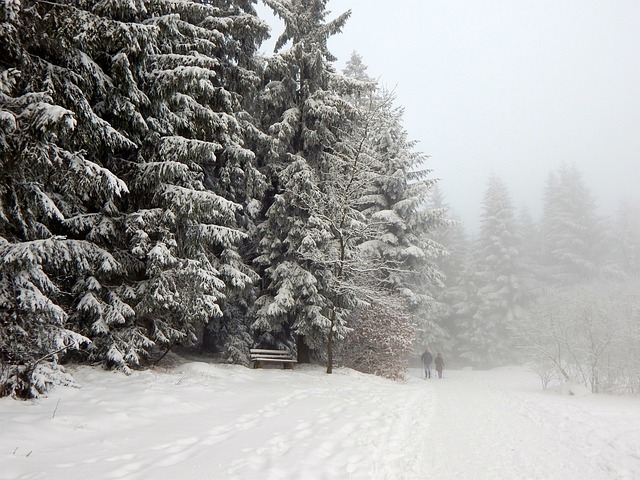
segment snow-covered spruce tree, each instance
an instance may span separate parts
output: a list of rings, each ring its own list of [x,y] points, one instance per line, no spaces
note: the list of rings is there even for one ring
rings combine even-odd
[[[16,210],[18,221],[38,231],[34,238],[63,234],[109,250],[121,269],[105,283],[98,267],[90,277],[84,264],[77,278],[66,272],[68,325],[93,340],[92,356],[127,370],[153,343],[167,345],[177,341],[194,341],[196,324],[219,312],[219,300],[233,288],[242,289],[248,283],[250,272],[242,263],[236,247],[241,235],[235,227],[242,205],[250,203],[251,191],[260,189],[260,177],[252,166],[253,156],[241,143],[251,119],[241,113],[241,93],[258,79],[249,69],[257,43],[265,34],[265,26],[253,13],[252,2],[214,5],[188,2],[154,2],[150,3],[90,2],[74,4],[38,2],[34,7],[17,11],[26,17],[18,27],[3,30],[12,49],[11,66],[26,79],[3,98],[17,114],[3,115],[3,125],[16,137],[21,131],[19,108],[29,112],[35,132],[53,130],[56,141],[64,139],[69,156],[27,140],[23,142],[47,158],[42,162],[50,170],[27,166],[28,174],[41,174],[41,180],[13,183],[49,189],[35,199],[45,207],[23,209],[36,220],[32,220],[19,210],[20,198],[6,187],[8,211]],[[133,193],[124,202],[115,198],[127,191],[126,185],[109,171],[126,180]],[[47,165],[52,152],[67,162]],[[7,183],[14,182],[15,172],[2,168]],[[73,125],[73,135],[59,134]],[[24,153],[10,145],[18,155],[24,163]],[[23,94],[16,103],[7,97]],[[209,191],[215,187],[226,199]],[[2,78],[15,76],[11,69]]]
[[[363,58],[355,51],[353,51],[342,72],[345,77],[370,83],[374,83],[372,78],[367,73],[368,66],[364,65]],[[362,92],[355,92],[354,96],[360,97]],[[370,96],[366,97],[370,99]]]
[[[544,289],[545,275],[545,270],[542,265],[541,256],[542,251],[540,226],[533,218],[530,212],[526,206],[522,205],[518,213],[516,221],[520,232],[521,242],[521,270],[520,274],[521,284],[523,291],[527,292],[527,300],[533,300],[542,294]]]
[[[81,298],[104,283],[109,284],[121,273],[121,267],[112,255],[85,236],[78,236],[68,225],[69,218],[94,216],[104,218],[116,210],[115,205],[128,190],[125,184],[102,164],[109,155],[126,155],[135,145],[91,111],[89,99],[103,84],[105,77],[89,58],[66,42],[65,32],[56,21],[70,14],[68,8],[41,3],[3,3],[0,34],[4,51],[0,81],[0,361],[5,364],[5,375],[0,381],[0,394],[31,397],[41,394],[54,384],[71,380],[57,364],[59,353],[89,345],[89,339],[77,332],[70,320]],[[122,303],[114,294],[108,298],[114,316]]]
[[[584,182],[582,175],[575,166],[562,165],[557,172],[550,173],[545,191],[542,224],[542,261],[546,271],[546,281],[556,285],[569,285],[584,279],[597,277],[602,261],[603,233],[600,219],[596,213],[594,198]]]
[[[357,300],[355,314],[348,317],[347,325],[356,334],[347,338],[342,352],[357,348],[354,342],[366,341],[367,317],[374,311],[380,313],[379,322],[380,335],[393,335],[393,329],[400,338],[403,332],[415,332],[415,325],[422,319],[415,316],[415,307],[402,290],[389,286],[388,280],[391,275],[410,279],[423,266],[406,259],[413,255],[432,259],[433,252],[415,250],[427,245],[440,249],[438,245],[422,237],[423,244],[412,244],[407,248],[414,251],[410,254],[389,256],[386,241],[397,237],[398,221],[406,221],[404,228],[416,227],[416,238],[426,234],[426,225],[412,225],[412,217],[422,205],[412,208],[402,202],[412,203],[414,199],[404,197],[408,193],[416,193],[407,184],[402,191],[396,190],[391,197],[386,196],[391,167],[397,182],[401,177],[400,168],[406,169],[405,174],[416,165],[409,163],[402,164],[394,157],[396,151],[388,148],[389,119],[402,119],[391,114],[399,111],[393,107],[394,97],[380,90],[364,73],[364,68],[360,62],[356,76],[344,83],[343,98],[348,102],[353,113],[350,120],[341,124],[334,154],[326,168],[325,179],[322,184],[332,202],[327,204],[321,217],[328,219],[335,238],[320,256],[324,256],[325,262],[335,264],[332,289],[340,294],[345,305],[349,298]],[[430,210],[431,227],[439,222],[442,212]],[[407,352],[397,351],[399,364],[406,364]],[[332,354],[332,337],[330,335],[328,353],[330,370]],[[373,306],[363,312],[357,310],[363,304]],[[330,325],[335,326],[336,316],[334,308]],[[358,63],[353,54],[348,66]],[[396,315],[401,310],[411,314]],[[376,321],[368,318],[370,327]],[[423,286],[413,285],[417,290]],[[369,342],[378,341],[370,337]],[[426,269],[433,267],[429,262]],[[402,132],[401,126],[395,125]]]
[[[435,259],[446,256],[444,249],[433,237],[432,230],[445,224],[445,209],[427,204],[427,199],[436,183],[428,178],[429,171],[421,170],[426,157],[413,151],[416,143],[408,141],[402,122],[403,110],[394,106],[395,98],[393,94],[375,85],[367,75],[361,58],[354,52],[343,71],[353,79],[361,82],[362,88],[347,96],[359,113],[358,119],[343,127],[348,132],[349,144],[354,145],[359,157],[366,158],[366,176],[360,177],[362,184],[359,191],[358,210],[363,213],[368,226],[366,235],[361,238],[360,259],[366,259],[369,270],[360,272],[357,276],[375,285],[373,297],[378,308],[386,307],[390,313],[396,310],[400,304],[409,314],[406,318],[412,327],[441,340],[447,335],[440,326],[443,305],[433,300],[433,295],[442,285],[442,275],[435,266]],[[352,325],[354,329],[358,329],[357,316]]]
[[[390,256],[384,234],[399,229],[398,221],[412,222],[411,215],[423,218],[416,210],[416,203],[402,195],[420,189],[425,184],[411,185],[408,170],[416,165],[406,160],[421,158],[405,151],[406,143],[399,147],[401,159],[395,158],[397,151],[388,145],[407,134],[396,124],[391,132],[388,114],[399,111],[390,107],[392,100],[371,95],[372,82],[367,79],[346,78],[335,74],[328,63],[331,58],[326,49],[326,37],[339,29],[346,19],[344,15],[326,25],[322,24],[325,2],[304,2],[294,5],[288,2],[271,2],[273,8],[285,21],[285,31],[278,44],[292,40],[291,48],[271,59],[272,81],[267,85],[266,104],[276,116],[266,118],[266,125],[278,143],[278,155],[270,165],[273,171],[274,199],[268,210],[260,245],[263,253],[258,259],[269,282],[264,294],[257,302],[256,328],[283,335],[297,335],[299,357],[308,346],[320,357],[326,344],[328,372],[332,370],[333,341],[344,337],[349,325],[349,313],[377,296],[381,298],[380,285],[389,290],[395,289],[388,281],[393,272],[405,276],[409,267],[402,255]],[[406,252],[424,256],[414,245],[406,244]],[[302,9],[310,10],[318,16],[301,14]],[[390,186],[390,174],[396,177]],[[392,116],[391,123],[402,116]]]
[[[640,207],[628,201],[621,202],[615,216],[612,230],[607,237],[611,247],[607,249],[609,254],[609,261],[616,272],[620,272],[624,275],[632,277],[637,277],[640,273]]]
[[[514,213],[509,192],[500,178],[493,174],[489,179],[482,203],[483,207],[479,234],[474,248],[473,261],[473,282],[476,290],[474,302],[477,308],[473,316],[461,320],[462,324],[458,328],[463,340],[462,355],[477,365],[489,366],[501,364],[511,359],[512,347],[510,339],[515,318],[521,314],[525,295],[521,282],[522,258],[522,239],[514,218]]]
[[[416,143],[408,139],[408,135],[402,123],[403,109],[394,105],[395,97],[389,92],[379,91],[378,105],[372,130],[370,150],[377,163],[375,171],[379,174],[372,178],[368,190],[361,200],[363,212],[377,228],[372,240],[365,244],[369,254],[377,261],[380,286],[403,303],[417,325],[430,317],[430,312],[437,306],[432,294],[442,286],[442,273],[436,268],[435,260],[446,253],[443,247],[430,237],[430,233],[444,223],[444,209],[428,207],[428,197],[436,181],[430,177],[431,170],[425,169],[426,156],[415,151]]]
[[[347,105],[335,89],[339,80],[330,63],[336,59],[328,52],[326,44],[328,37],[340,31],[348,17],[347,13],[326,24],[325,0],[291,1],[266,0],[266,4],[284,21],[285,29],[276,44],[276,54],[267,60],[264,92],[262,97],[263,127],[273,138],[273,146],[267,154],[263,167],[271,184],[264,206],[264,219],[256,234],[258,249],[256,262],[262,278],[262,293],[255,303],[253,327],[261,343],[284,344],[291,348],[296,341],[299,361],[308,361],[310,349],[322,358],[331,335],[344,336],[346,330],[343,324],[344,312],[353,301],[341,297],[335,286],[337,259],[329,260],[338,232],[332,231],[332,220],[335,216],[332,193],[325,183],[334,172],[335,149],[339,139],[338,129],[348,118]],[[324,261],[317,257],[318,251],[328,256]],[[333,321],[336,330],[330,330]]]
[[[266,25],[254,15],[253,1],[235,2],[157,2],[147,6],[149,18],[145,23],[154,25],[159,31],[156,51],[139,68],[141,83],[150,101],[145,117],[150,129],[136,164],[129,173],[132,195],[139,202],[127,224],[133,254],[141,269],[136,270],[132,301],[138,313],[154,333],[154,342],[166,345],[176,342],[195,343],[200,324],[209,322],[208,333],[223,344],[225,353],[234,361],[246,359],[250,342],[245,324],[240,321],[244,316],[243,295],[256,276],[245,264],[241,252],[244,230],[250,227],[252,207],[264,188],[264,179],[255,166],[255,156],[245,142],[258,131],[245,106],[255,95],[259,80],[254,62],[256,49],[266,35]]]
[[[469,247],[462,223],[455,219],[440,187],[436,184],[432,189],[427,206],[433,212],[441,211],[443,215],[443,220],[442,224],[430,232],[429,237],[444,248],[438,252],[434,260],[435,265],[443,275],[442,286],[433,285],[431,291],[435,301],[433,306],[424,318],[418,319],[418,331],[415,343],[416,351],[423,351],[426,346],[437,346],[442,352],[451,351],[454,346],[456,327],[459,320],[467,314],[466,309],[467,296],[463,278],[468,263]]]
[[[379,139],[387,133],[380,130],[387,125],[382,119],[394,97],[377,96],[372,88],[376,84],[360,78],[361,84],[348,82],[350,94],[343,97],[349,101],[353,112],[350,122],[341,124],[339,132],[340,141],[336,144],[333,157],[327,166],[322,186],[330,202],[325,204],[319,215],[326,220],[334,237],[325,250],[310,250],[313,262],[333,265],[331,287],[335,304],[344,305],[356,314],[339,317],[336,307],[331,314],[331,331],[337,325],[349,327],[355,333],[346,339],[343,352],[356,347],[355,342],[376,342],[376,338],[367,338],[366,332],[370,332],[376,320],[372,312],[379,312],[379,335],[397,335],[400,340],[408,332],[415,336],[416,317],[397,312],[409,310],[406,296],[386,283],[390,274],[407,275],[407,270],[415,267],[385,255],[386,249],[383,238],[396,231],[398,219],[410,220],[413,210],[395,209],[394,215],[385,214],[377,207],[381,204],[388,208],[388,203],[378,201],[385,191],[373,189],[386,184],[389,175],[387,151],[379,149]],[[333,337],[330,333],[328,341],[328,370],[330,373],[333,357]],[[407,352],[399,348],[396,366],[406,365]],[[362,312],[358,311],[364,306],[370,306]],[[388,375],[391,369],[382,368]],[[353,85],[361,87],[353,92]]]

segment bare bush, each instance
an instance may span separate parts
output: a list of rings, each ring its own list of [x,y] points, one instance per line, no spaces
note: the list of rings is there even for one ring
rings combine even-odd
[[[358,313],[351,325],[352,329],[342,346],[341,356],[343,365],[361,372],[372,374],[395,380],[404,379],[410,356],[414,353],[412,344],[415,337],[416,329],[410,320],[409,316],[394,310],[387,306],[374,305]]]
[[[516,327],[518,339],[530,363],[539,366],[536,370],[545,387],[550,382],[550,376],[555,376],[562,383],[575,380],[587,387],[594,393],[633,393],[638,391],[640,375],[640,340],[638,323],[640,319],[640,299],[637,293],[638,287],[635,283],[617,284],[598,282],[549,293],[540,299]]]

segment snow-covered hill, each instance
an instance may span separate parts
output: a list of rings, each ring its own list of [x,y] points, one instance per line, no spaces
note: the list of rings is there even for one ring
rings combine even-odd
[[[571,396],[542,391],[537,377],[524,369],[515,367],[484,372],[447,370],[445,379],[422,380],[417,369],[406,382],[400,383],[341,369],[327,376],[319,366],[298,366],[294,371],[275,369],[250,370],[242,367],[193,362],[169,370],[139,371],[130,376],[83,367],[73,373],[83,388],[57,388],[49,397],[29,403],[0,399],[0,478],[7,480],[140,479],[168,480],[213,479],[263,480],[410,479],[640,479],[640,399],[591,395]]]

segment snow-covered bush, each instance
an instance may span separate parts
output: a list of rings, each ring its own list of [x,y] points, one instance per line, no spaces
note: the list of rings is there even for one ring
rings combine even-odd
[[[565,380],[562,374],[561,374],[553,361],[546,357],[529,357],[529,360],[527,364],[528,368],[536,374],[540,379],[544,391],[555,381],[561,385]]]
[[[59,385],[77,387],[78,385],[64,367],[60,366],[56,361],[39,362],[35,365],[9,365],[0,361],[0,398],[7,396],[24,399],[31,398],[37,398],[46,393],[54,386]]]
[[[400,309],[393,310],[388,306],[374,305],[356,314],[350,325],[352,329],[341,346],[341,361],[343,365],[361,372],[372,374],[395,380],[404,379],[409,359],[413,352],[413,341],[415,337],[416,329],[410,320],[410,316],[400,313]]]
[[[579,382],[595,393],[633,393],[639,390],[640,371],[639,338],[640,301],[637,282],[618,283],[595,282],[548,293],[532,306],[525,317],[519,322],[516,329],[519,342],[529,361],[536,365],[544,367],[538,373],[545,384],[549,376],[557,378],[561,383]],[[553,374],[548,371],[551,366]]]
[[[252,335],[250,334],[248,322],[243,311],[239,309],[232,310],[228,308],[222,318],[212,318],[203,329],[202,351],[216,356],[222,360],[235,364],[248,365],[250,362],[250,349],[254,341]]]

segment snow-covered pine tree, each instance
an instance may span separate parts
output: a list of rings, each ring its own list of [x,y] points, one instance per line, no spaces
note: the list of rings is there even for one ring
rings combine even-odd
[[[612,231],[608,238],[612,245],[609,251],[610,259],[616,271],[621,272],[627,276],[636,277],[640,274],[640,207],[632,203],[628,200],[624,200],[620,204],[615,216]]]
[[[429,311],[436,306],[432,293],[442,286],[442,273],[435,267],[435,260],[445,252],[442,246],[429,237],[430,233],[443,224],[444,213],[443,209],[430,209],[427,204],[429,195],[437,180],[430,178],[431,171],[425,168],[426,156],[415,150],[416,142],[409,140],[408,134],[403,125],[403,109],[394,105],[395,98],[392,93],[381,90],[377,94],[375,115],[369,133],[371,155],[376,161],[376,177],[371,179],[369,187],[361,201],[363,212],[377,228],[374,239],[366,243],[370,254],[378,258],[380,285],[392,295],[399,298],[416,323],[429,316]]]
[[[474,249],[472,268],[476,310],[472,316],[462,319],[458,329],[463,340],[462,355],[477,365],[499,365],[511,358],[511,329],[517,316],[521,314],[524,294],[521,282],[522,258],[522,238],[514,217],[513,207],[508,189],[499,177],[493,175],[489,178],[483,199],[480,231]]]
[[[410,314],[406,316],[415,332],[415,326],[422,326],[422,332],[428,329],[435,338],[443,339],[446,335],[440,327],[439,304],[433,300],[433,295],[441,285],[442,275],[435,266],[435,260],[447,253],[430,235],[433,229],[444,224],[444,209],[428,206],[427,199],[435,185],[434,181],[428,178],[430,172],[422,169],[425,158],[422,154],[414,152],[415,143],[408,140],[402,124],[403,110],[394,106],[395,96],[376,85],[366,74],[366,69],[359,55],[353,53],[343,72],[361,83],[361,88],[347,96],[359,116],[344,128],[351,146],[366,167],[361,178],[357,209],[362,212],[367,228],[366,235],[362,236],[359,259],[368,266],[356,276],[374,286],[372,298],[377,298],[376,308],[387,308],[391,316],[399,304]],[[357,321],[352,328],[358,329]]]
[[[553,284],[567,285],[597,276],[601,263],[603,233],[600,219],[597,215],[593,195],[585,184],[581,173],[575,166],[563,165],[556,172],[552,172],[549,176],[544,196],[544,205],[542,223],[542,260],[546,270],[547,281]]]
[[[91,355],[126,370],[152,345],[194,340],[197,324],[220,312],[219,301],[232,289],[242,290],[250,281],[251,271],[243,264],[237,248],[243,234],[236,228],[253,196],[261,190],[262,179],[253,165],[254,155],[243,146],[243,135],[250,130],[251,117],[242,113],[243,93],[254,91],[258,78],[251,70],[256,47],[266,34],[265,24],[256,18],[251,1],[229,3],[92,1],[70,4],[64,3],[4,4],[2,33],[10,54],[3,65],[2,120],[3,175],[0,190],[2,197],[2,235],[11,248],[20,241],[49,240],[40,244],[51,250],[77,252],[58,258],[49,276],[63,274],[65,297],[59,315],[69,328],[93,340]],[[18,281],[8,266],[3,275],[4,291],[22,299],[14,288]],[[49,301],[60,288],[55,278],[31,282],[49,293]],[[51,260],[46,254],[33,255],[43,270]],[[66,241],[72,237],[76,244],[51,247],[52,241]]]
[[[254,65],[256,48],[266,36],[266,25],[256,17],[252,1],[174,2],[149,2],[132,9],[128,2],[98,3],[104,11],[122,21],[138,21],[153,29],[152,48],[148,55],[137,57],[135,50],[120,52],[118,58],[126,68],[126,74],[139,85],[148,101],[140,111],[149,131],[141,138],[139,153],[122,172],[131,189],[129,209],[124,220],[125,234],[122,239],[129,268],[123,289],[137,316],[135,331],[143,330],[154,343],[168,347],[175,343],[190,344],[196,342],[202,325],[216,318],[214,331],[228,346],[227,352],[236,362],[245,358],[249,342],[241,324],[230,324],[234,315],[224,312],[242,303],[242,295],[255,276],[244,262],[240,250],[250,218],[251,206],[261,194],[265,182],[255,167],[255,155],[246,145],[246,136],[258,131],[244,106],[260,84]]]
[[[342,72],[344,76],[354,79],[367,82],[373,82],[373,80],[366,72],[369,67],[364,64],[362,56],[355,51],[353,51]]]
[[[290,41],[290,47],[270,60],[267,70],[268,78],[265,99],[265,125],[277,141],[276,153],[269,165],[273,180],[273,200],[268,206],[266,222],[262,226],[260,244],[262,255],[257,259],[269,283],[256,303],[256,328],[285,338],[290,335],[298,335],[298,347],[310,347],[318,352],[327,343],[328,372],[331,372],[332,340],[346,334],[348,313],[373,297],[373,283],[393,292],[399,284],[392,277],[402,277],[412,287],[400,292],[401,302],[407,304],[408,291],[416,292],[422,287],[417,280],[434,273],[430,266],[420,270],[427,255],[422,247],[433,246],[423,234],[426,226],[435,222],[435,216],[420,210],[431,182],[422,180],[421,173],[411,172],[424,157],[410,151],[413,146],[400,126],[401,112],[391,107],[392,97],[378,98],[371,94],[374,83],[366,78],[346,78],[335,74],[329,62],[333,59],[326,50],[326,39],[342,27],[346,14],[325,25],[325,2],[268,2],[285,23],[285,31],[276,45],[277,49]],[[391,237],[400,231],[404,232],[398,246]]]
[[[541,241],[542,243],[540,228],[539,224],[533,218],[527,206],[523,205],[519,210],[516,222],[520,231],[522,245],[521,250],[522,254],[521,259],[522,264],[521,275],[521,282],[523,289],[526,294],[525,302],[533,300],[541,294],[544,287],[544,269],[541,264]]]
[[[55,383],[71,381],[57,363],[59,354],[88,345],[90,339],[78,333],[69,320],[78,305],[78,300],[104,283],[109,284],[121,273],[121,266],[109,252],[94,243],[91,238],[75,234],[68,224],[70,218],[106,217],[118,209],[114,206],[128,190],[124,182],[105,167],[104,163],[110,155],[125,155],[134,147],[133,143],[96,115],[90,107],[94,93],[107,88],[103,72],[66,37],[65,22],[78,9],[63,5],[25,2],[8,4],[4,2],[0,30],[4,52],[0,77],[0,256],[0,361],[7,366],[0,381],[0,395],[37,396]],[[116,315],[122,302],[114,295],[106,305]]]
[[[397,221],[403,214],[407,220],[414,213],[411,209],[403,210],[396,208],[393,215],[381,214],[379,198],[384,195],[384,190],[375,190],[376,186],[386,185],[389,175],[389,160],[380,148],[379,140],[389,132],[380,130],[388,125],[383,120],[394,98],[378,94],[375,83],[362,74],[358,77],[342,83],[348,87],[343,96],[349,103],[351,113],[350,122],[344,122],[339,131],[339,142],[335,144],[334,156],[328,165],[323,186],[332,202],[326,204],[322,217],[327,219],[334,236],[328,250],[320,254],[326,263],[334,264],[332,283],[334,303],[346,307],[345,312],[355,311],[355,315],[339,318],[334,307],[331,318],[331,329],[339,319],[339,325],[346,325],[353,331],[342,351],[357,347],[351,343],[367,341],[366,334],[378,322],[379,336],[392,335],[395,328],[399,337],[408,332],[415,336],[417,319],[407,307],[407,298],[386,283],[390,273],[407,275],[407,269],[415,269],[415,264],[398,263],[396,258],[390,258],[384,253],[386,247],[382,239],[397,228]],[[329,336],[328,370],[331,371],[333,336]],[[406,361],[406,354],[397,350],[399,365]],[[368,318],[373,311],[385,314]],[[433,218],[439,218],[440,212],[431,211]],[[399,315],[400,311],[410,311],[409,315]],[[389,320],[390,325],[382,325]]]
[[[253,271],[244,263],[241,252],[242,241],[251,222],[252,205],[262,194],[265,180],[256,168],[255,155],[246,145],[247,139],[258,131],[245,107],[255,95],[259,84],[255,61],[256,49],[266,36],[266,25],[256,17],[252,1],[233,2],[215,1],[211,2],[153,2],[147,5],[148,24],[154,25],[159,31],[156,50],[139,68],[140,81],[150,101],[145,117],[150,129],[142,150],[143,155],[129,173],[132,192],[141,201],[128,221],[132,252],[142,269],[134,271],[135,289],[131,289],[136,310],[147,321],[156,342],[167,346],[176,341],[189,344],[195,342],[201,323],[211,322],[209,333],[220,337],[230,358],[238,362],[247,356],[249,343],[245,325],[233,318],[244,316],[242,295],[255,278]]]
[[[453,347],[455,328],[458,320],[466,314],[465,307],[467,299],[466,291],[463,287],[463,277],[468,261],[469,248],[462,222],[455,219],[450,207],[446,202],[444,193],[437,183],[432,189],[427,204],[427,208],[434,212],[442,212],[443,218],[442,224],[430,232],[429,237],[444,248],[434,259],[434,263],[443,276],[442,286],[432,285],[431,291],[435,301],[434,305],[423,318],[418,318],[418,334],[415,342],[417,351],[424,350],[425,346],[437,346],[443,352],[450,351]]]
[[[256,261],[262,278],[262,292],[255,304],[253,328],[260,337],[259,342],[293,347],[293,340],[297,343],[299,361],[307,361],[310,349],[322,358],[333,335],[344,336],[346,330],[343,324],[344,309],[349,307],[349,301],[342,297],[335,284],[339,258],[335,257],[337,232],[332,229],[337,212],[333,192],[328,183],[336,173],[336,146],[340,139],[339,129],[348,119],[348,106],[336,89],[341,80],[330,64],[335,59],[327,49],[327,39],[340,31],[349,16],[348,12],[327,23],[326,0],[266,0],[266,4],[284,21],[284,31],[276,43],[276,54],[267,59],[264,92],[262,97],[263,127],[273,138],[273,146],[267,154],[263,168],[272,183],[263,208],[264,219],[256,234],[258,249]]]

